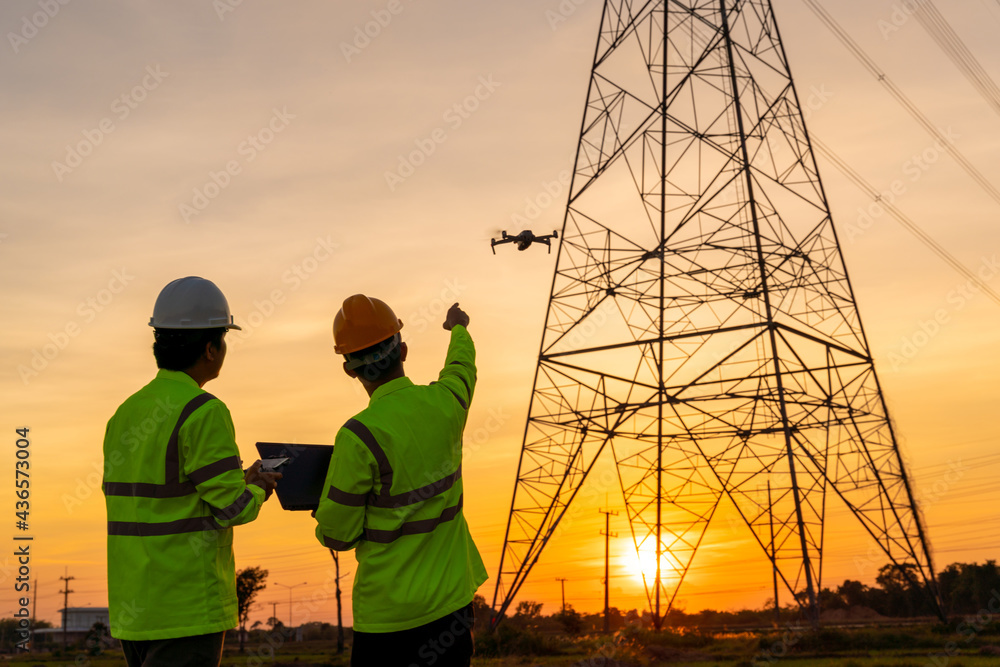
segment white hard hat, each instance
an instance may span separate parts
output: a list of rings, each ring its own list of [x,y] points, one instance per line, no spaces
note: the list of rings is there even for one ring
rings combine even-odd
[[[157,328],[174,329],[205,329],[222,327],[241,330],[239,326],[235,324],[226,299],[222,292],[212,281],[199,277],[191,276],[175,280],[166,285],[160,293],[155,303],[149,326]]]

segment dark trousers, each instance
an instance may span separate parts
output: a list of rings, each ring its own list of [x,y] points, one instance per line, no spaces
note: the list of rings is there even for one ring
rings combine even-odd
[[[220,667],[225,632],[210,634],[172,639],[135,641],[125,640],[121,641],[128,667]]]
[[[471,604],[458,611],[416,628],[397,632],[379,633],[354,632],[350,667],[463,667],[470,667],[473,651],[473,633],[474,617],[473,608]]]

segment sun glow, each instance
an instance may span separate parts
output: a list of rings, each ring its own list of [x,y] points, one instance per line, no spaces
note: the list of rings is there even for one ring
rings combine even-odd
[[[630,560],[630,573],[639,582],[645,581],[645,586],[652,586],[656,577],[657,562],[654,541],[648,541],[642,545],[636,554],[634,543],[629,540]],[[669,552],[663,551],[660,555],[660,578],[663,586],[669,588],[678,584],[680,579],[680,565]]]

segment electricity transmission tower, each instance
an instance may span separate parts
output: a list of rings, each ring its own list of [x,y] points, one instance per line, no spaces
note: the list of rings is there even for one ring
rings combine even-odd
[[[844,504],[894,565],[928,593],[940,616],[940,605],[928,543],[878,383],[770,0],[606,0],[604,7],[494,600],[502,618],[600,455],[608,449],[616,464],[636,550],[656,552],[656,572],[645,587],[656,628],[673,602],[723,496],[730,498],[781,582],[816,623],[828,498]]]

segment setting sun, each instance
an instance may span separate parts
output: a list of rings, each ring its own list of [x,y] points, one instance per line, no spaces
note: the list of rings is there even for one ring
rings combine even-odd
[[[630,573],[636,581],[643,582],[647,587],[651,587],[655,580],[657,563],[654,540],[647,540],[639,549],[637,554],[633,540],[623,540],[627,543],[624,547],[630,555]],[[668,589],[675,587],[679,582],[682,570],[681,565],[674,556],[665,550],[660,556],[660,575],[663,586]]]

